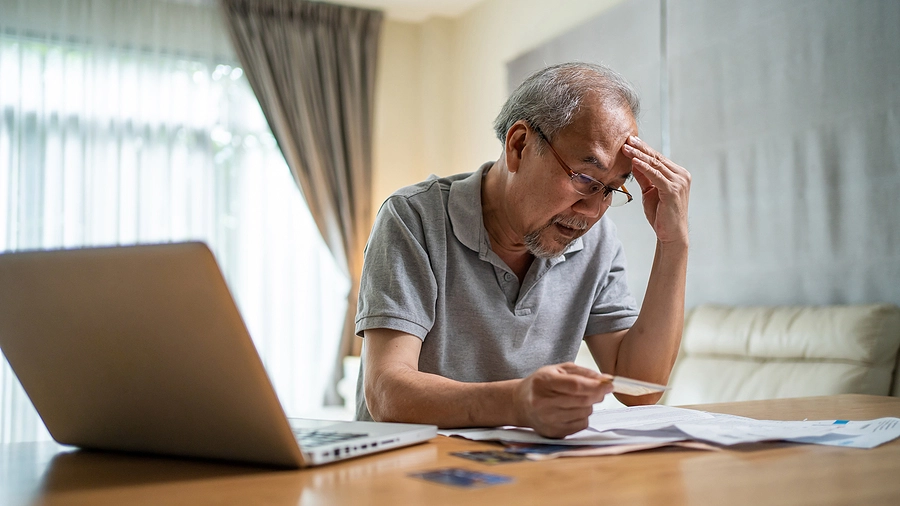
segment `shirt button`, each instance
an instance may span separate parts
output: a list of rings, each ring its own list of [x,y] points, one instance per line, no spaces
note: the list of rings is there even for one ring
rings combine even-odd
[[[503,275],[505,281],[510,281],[512,277],[513,276],[509,273],[508,272],[504,273],[504,277]]]

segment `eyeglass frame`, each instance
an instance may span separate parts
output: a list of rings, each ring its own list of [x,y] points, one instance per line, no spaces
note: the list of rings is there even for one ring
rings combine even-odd
[[[586,174],[574,171],[565,163],[553,147],[548,138],[537,126],[531,125],[535,131],[544,141],[559,164],[569,177],[570,181],[574,190],[579,194],[587,197],[595,195],[606,189],[603,197],[604,201],[609,199],[611,207],[620,207],[625,205],[633,200],[633,196],[628,192],[624,184],[618,189],[608,185]],[[591,181],[597,183],[602,187],[595,192],[588,194],[579,191],[575,184],[574,179],[576,176],[586,178]],[[613,199],[613,192],[617,192],[623,194],[627,197],[627,201],[617,205],[612,205]]]

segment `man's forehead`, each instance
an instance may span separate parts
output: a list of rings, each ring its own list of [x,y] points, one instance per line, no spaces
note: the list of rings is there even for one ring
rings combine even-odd
[[[593,99],[587,101],[574,117],[572,122],[560,133],[573,135],[593,145],[601,147],[605,150],[618,150],[627,139],[629,135],[637,135],[637,124],[630,108],[626,105],[608,100]]]
[[[591,165],[597,168],[603,178],[610,179],[606,183],[617,182],[625,182],[631,179],[632,175],[630,160],[627,165],[616,170],[616,167],[609,167],[595,156],[589,155],[582,158],[581,162],[585,164]],[[619,162],[621,154],[617,153],[615,159],[618,162]],[[620,166],[625,165],[622,163],[617,163]],[[619,151],[622,149],[620,145]]]

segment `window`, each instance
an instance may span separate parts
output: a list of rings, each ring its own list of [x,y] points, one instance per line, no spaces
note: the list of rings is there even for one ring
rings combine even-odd
[[[320,407],[338,345],[350,282],[327,250],[270,132],[241,68],[232,63],[126,45],[107,45],[3,33],[0,40],[0,250],[204,240],[215,253],[286,411],[293,417]],[[0,383],[0,442],[35,440],[49,437],[4,360]]]

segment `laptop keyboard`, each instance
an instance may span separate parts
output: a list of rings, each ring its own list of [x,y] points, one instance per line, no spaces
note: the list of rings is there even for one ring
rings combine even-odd
[[[369,434],[361,433],[352,433],[331,431],[312,429],[293,429],[295,436],[301,447],[309,448],[366,437]]]

